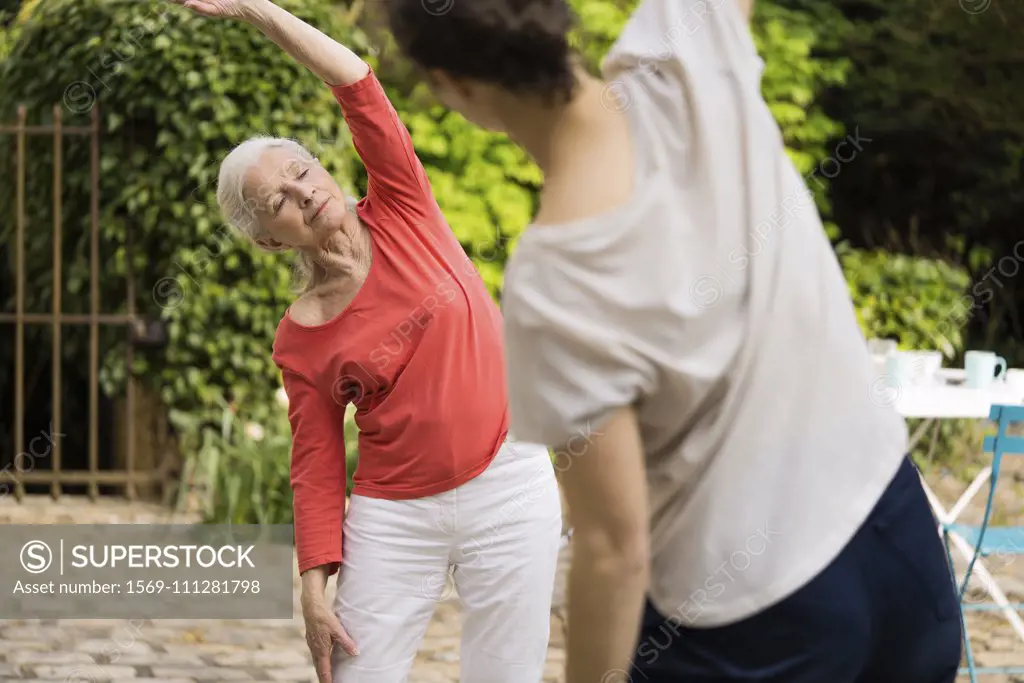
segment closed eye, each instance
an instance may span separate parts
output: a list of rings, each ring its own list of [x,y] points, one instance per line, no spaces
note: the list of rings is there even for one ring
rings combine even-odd
[[[275,203],[273,210],[275,217],[282,207],[287,198],[287,194],[282,194],[281,198]],[[302,180],[308,173],[308,169],[304,169],[297,175],[297,179]]]

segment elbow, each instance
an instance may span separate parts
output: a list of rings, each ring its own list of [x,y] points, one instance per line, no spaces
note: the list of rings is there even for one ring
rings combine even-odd
[[[649,554],[646,533],[640,538],[632,538],[617,546],[612,557],[617,574],[631,578],[646,576],[649,568]]]
[[[647,575],[649,564],[649,541],[646,526],[637,524],[625,528],[613,529],[609,528],[587,530],[578,528],[574,533],[574,540],[580,550],[591,559],[601,573],[613,574],[620,577],[638,577]]]

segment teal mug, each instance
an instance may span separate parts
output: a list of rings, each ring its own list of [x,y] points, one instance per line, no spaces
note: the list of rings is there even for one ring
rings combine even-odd
[[[1007,364],[1005,359],[990,351],[968,351],[965,355],[965,360],[964,364],[967,388],[984,389],[990,387],[996,377],[1004,380],[1007,369]]]

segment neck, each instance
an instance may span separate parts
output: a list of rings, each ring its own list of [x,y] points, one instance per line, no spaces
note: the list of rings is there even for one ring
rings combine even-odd
[[[333,232],[326,242],[318,247],[303,249],[303,258],[310,264],[312,272],[309,288],[329,283],[340,283],[344,281],[357,280],[361,281],[369,271],[372,255],[372,244],[369,232],[354,213],[348,212],[345,217],[342,224],[337,231]]]
[[[508,136],[526,150],[547,177],[555,172],[562,158],[572,151],[578,141],[592,134],[595,128],[602,127],[612,113],[609,109],[607,87],[604,82],[591,76],[581,68],[577,68],[578,87],[570,101],[548,104],[536,99],[526,100],[513,94],[502,94],[501,110],[509,113],[504,126]]]

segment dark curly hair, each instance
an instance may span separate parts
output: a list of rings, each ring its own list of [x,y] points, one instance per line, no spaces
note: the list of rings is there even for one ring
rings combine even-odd
[[[567,36],[575,21],[575,16],[565,0],[384,0],[391,30],[401,50],[422,69],[439,69],[456,78],[468,78],[491,84],[516,93],[538,95],[548,102],[571,99],[577,84],[573,68],[574,56]]]

